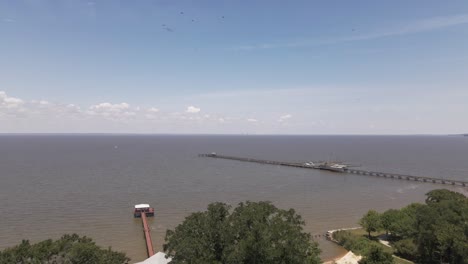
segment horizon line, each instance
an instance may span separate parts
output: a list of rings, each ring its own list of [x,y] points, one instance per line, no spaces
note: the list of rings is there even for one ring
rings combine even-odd
[[[130,133],[126,132],[61,132],[57,133],[53,132],[0,132],[0,136],[9,135],[119,135],[123,136],[128,135],[136,135],[134,136],[143,135],[166,136],[464,136],[468,135],[468,133],[453,133],[449,134],[443,133],[425,133],[403,134],[358,134],[360,133],[352,134],[308,134],[279,134],[271,133],[273,134],[265,133],[138,133],[134,132]]]

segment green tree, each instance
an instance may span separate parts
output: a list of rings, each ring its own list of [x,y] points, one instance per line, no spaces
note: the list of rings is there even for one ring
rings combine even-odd
[[[75,234],[70,235],[65,235],[61,238],[55,241],[50,239],[34,244],[30,244],[28,240],[24,240],[18,245],[0,252],[0,264],[8,264],[12,263],[21,264],[39,263],[70,264],[80,264],[84,263],[91,264],[128,264],[130,259],[124,253],[112,251],[110,248],[106,250],[99,247],[89,237],[81,237]]]
[[[374,210],[370,210],[360,219],[359,223],[368,233],[368,237],[371,238],[371,232],[375,232],[381,229],[381,225],[380,216],[378,212]]]
[[[463,264],[468,264],[468,198],[463,194],[443,189],[438,189],[427,193],[426,204],[413,203],[399,210],[389,210],[383,213],[380,218],[382,227],[389,231],[392,235],[393,245],[396,250],[396,254],[414,260],[418,263],[433,264],[440,263]],[[369,233],[376,230],[378,220],[378,213],[371,210],[362,218],[360,223]],[[343,234],[337,237],[341,244],[359,249],[363,248],[357,239],[352,239],[347,235]]]
[[[398,221],[400,217],[400,211],[395,209],[390,209],[386,211],[380,216],[382,228],[386,231],[386,234],[388,237],[389,231],[394,230],[394,227]]]
[[[392,224],[389,231],[393,234],[391,235],[397,236],[403,239],[408,238],[414,237],[418,232],[416,216],[418,212],[424,205],[416,203],[413,203],[401,209],[396,220],[393,225]]]
[[[393,264],[394,260],[391,254],[387,252],[383,251],[384,250],[380,247],[376,246],[371,246],[371,247],[368,251],[359,262],[359,264]]]
[[[418,249],[416,245],[413,240],[414,239],[408,238],[407,239],[403,239],[396,242],[393,245],[398,255],[408,259],[412,259],[413,260],[417,258],[418,254]]]
[[[173,259],[171,263],[253,263],[320,263],[318,244],[312,241],[310,234],[303,232],[304,221],[293,209],[287,210],[278,209],[269,202],[248,202],[240,204],[232,210],[228,205],[221,203],[210,204],[207,211],[194,213],[186,218],[184,222],[172,230],[167,231],[165,240],[164,251]]]
[[[419,261],[426,263],[468,263],[468,199],[462,194],[446,190],[435,190],[428,193],[426,201],[427,205],[423,206],[417,211],[416,220],[418,231],[414,238],[418,247]]]
[[[457,201],[461,202],[466,201],[467,198],[463,195],[463,194],[447,190],[448,189],[436,189],[438,190],[433,190],[427,193],[426,204],[430,205],[433,204],[437,204],[446,201]]]
[[[197,212],[190,215],[185,219],[183,223],[179,225],[174,230],[167,230],[165,240],[164,249],[172,258],[172,263],[183,263],[184,261],[196,263],[222,263],[224,250],[226,241],[227,227],[227,218],[229,215],[230,206],[222,203],[213,203],[208,206],[208,210],[204,212]]]

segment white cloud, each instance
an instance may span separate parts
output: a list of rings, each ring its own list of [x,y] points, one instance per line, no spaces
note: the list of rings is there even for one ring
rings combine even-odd
[[[0,116],[6,114],[15,116],[24,115],[26,111],[25,104],[25,102],[21,99],[13,97],[8,96],[5,91],[0,91]]]
[[[77,113],[81,112],[81,108],[80,107],[73,104],[70,104],[66,105],[66,110],[69,112],[73,113]]]
[[[51,102],[44,100],[32,100],[25,103],[25,107],[29,112],[31,114],[42,114],[46,116],[49,115],[57,115],[70,114],[81,113],[81,108],[74,104],[67,104]]]
[[[339,86],[334,89],[297,89],[250,91],[228,94],[216,94],[189,99],[219,111],[214,112],[190,113],[185,111],[175,112],[166,112],[153,107],[146,107],[124,103],[100,103],[88,107],[51,101],[47,99],[34,101],[16,98],[4,92],[0,92],[0,132],[49,132],[53,133],[74,132],[177,133],[256,133],[295,134],[299,133],[328,134],[369,134],[454,133],[468,131],[467,126],[459,123],[468,113],[466,106],[468,94],[464,87],[458,87],[447,92],[420,86],[426,91],[427,102],[414,102],[414,100],[386,100],[373,103],[380,94],[380,90],[365,94],[361,91],[355,92],[367,104],[355,104],[346,98],[340,97],[343,93]],[[299,98],[320,98],[314,106],[300,104]],[[420,89],[407,90],[405,99],[414,97],[420,93]],[[259,96],[264,96],[262,108],[258,110],[258,100]],[[278,108],[282,111],[277,115],[271,116]],[[169,105],[179,105],[179,101],[172,101]],[[326,122],[322,121],[323,116],[327,116]],[[433,101],[439,106],[435,109]],[[295,123],[288,124],[291,119]],[[240,111],[239,105],[243,106]]]
[[[154,120],[158,117],[157,112],[158,114],[159,110],[160,109],[153,107],[146,109],[146,113],[144,115],[145,118],[148,119]]]
[[[201,109],[193,106],[188,106],[186,110],[187,113],[197,113],[201,111]]]
[[[283,122],[293,117],[291,116],[293,115],[287,114],[280,116],[278,120],[279,122]]]
[[[8,109],[17,109],[24,105],[24,101],[18,98],[13,97],[9,97],[4,91],[0,91],[0,110],[1,108]]]
[[[101,116],[112,119],[119,119],[124,118],[131,117],[136,115],[137,114],[130,109],[130,105],[124,102],[119,104],[113,104],[109,103],[105,102],[107,103],[102,103],[89,107],[88,114]]]
[[[90,109],[92,109],[98,111],[120,111],[125,110],[130,108],[129,104],[125,103],[116,104],[106,103],[101,103],[90,107]]]

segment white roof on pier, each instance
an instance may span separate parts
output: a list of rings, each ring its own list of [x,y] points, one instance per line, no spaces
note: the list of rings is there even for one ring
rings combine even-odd
[[[137,204],[136,206],[135,204],[135,209],[149,208],[151,206],[148,204]]]
[[[166,259],[165,256],[166,255],[162,252],[159,252],[144,261],[136,263],[134,264],[166,264],[170,262],[171,260],[171,258]]]

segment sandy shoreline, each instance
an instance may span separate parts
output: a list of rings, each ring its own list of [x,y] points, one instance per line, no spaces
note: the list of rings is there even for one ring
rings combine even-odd
[[[336,257],[331,260],[324,261],[324,264],[335,264],[333,263],[340,264],[358,264],[358,261],[363,257],[355,255],[352,251],[348,251],[347,253],[343,254],[340,256]],[[326,235],[330,241],[334,242],[334,243],[338,244],[338,242],[334,239],[333,238],[333,233],[338,231],[351,230],[360,229],[363,227],[351,227],[349,228],[343,228],[332,230],[327,231]]]
[[[327,261],[323,263],[325,264],[358,264],[362,257],[354,254],[352,251],[348,251],[346,254],[340,257],[333,260]]]
[[[326,260],[322,263],[325,264],[332,264],[333,262],[338,260],[342,258],[347,255],[349,251],[346,251],[348,252],[338,255],[338,256],[331,259]]]

